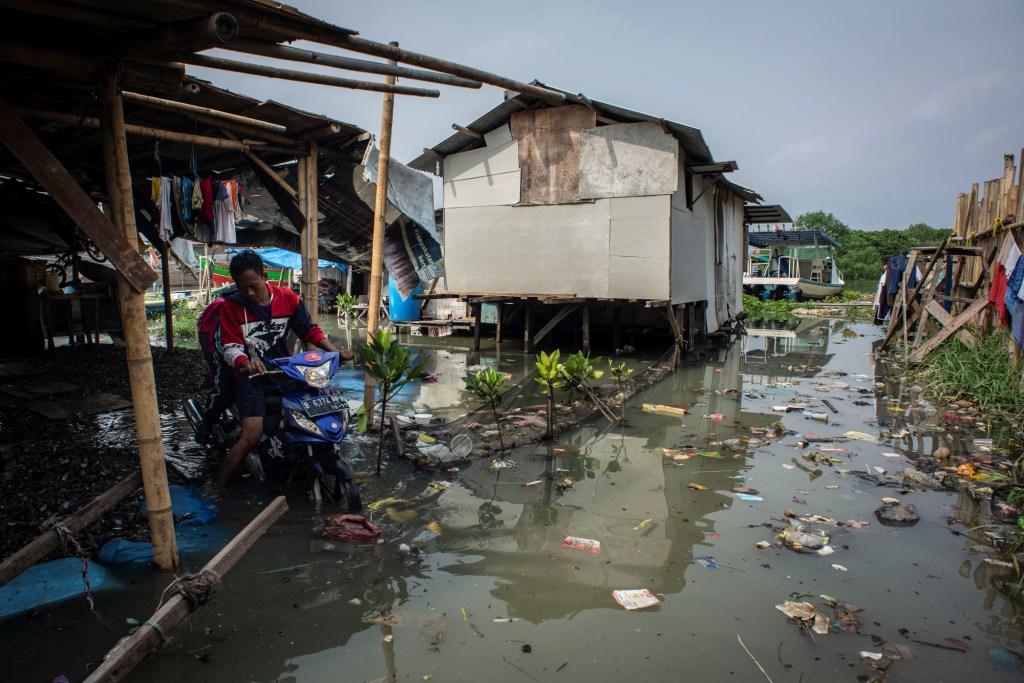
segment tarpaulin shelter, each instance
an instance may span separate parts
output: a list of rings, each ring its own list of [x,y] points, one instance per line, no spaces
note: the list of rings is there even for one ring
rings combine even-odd
[[[267,266],[297,271],[301,271],[302,267],[301,255],[281,248],[254,249]],[[318,269],[334,268],[343,272],[348,269],[345,265],[325,259],[318,259]],[[244,250],[238,249],[228,249],[229,253],[237,253]]]

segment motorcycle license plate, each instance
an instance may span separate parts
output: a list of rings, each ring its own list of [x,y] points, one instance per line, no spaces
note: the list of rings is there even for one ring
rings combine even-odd
[[[302,399],[301,403],[303,410],[309,417],[314,418],[327,414],[341,411],[348,406],[343,396],[335,395],[330,395],[306,399]]]

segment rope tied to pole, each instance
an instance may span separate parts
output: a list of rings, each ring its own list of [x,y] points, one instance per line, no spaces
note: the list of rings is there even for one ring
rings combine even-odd
[[[185,598],[193,610],[209,601],[214,589],[221,581],[221,577],[215,570],[204,569],[199,572],[184,574],[175,578],[163,591],[158,604],[158,608],[163,605],[168,594],[178,594]]]
[[[94,601],[89,578],[89,563],[88,556],[83,549],[71,530],[64,523],[57,521],[44,523],[43,530],[52,530],[57,534],[62,554],[76,556],[82,563],[82,579],[85,598],[89,606],[90,611],[95,611]],[[70,546],[73,551],[68,551]]]

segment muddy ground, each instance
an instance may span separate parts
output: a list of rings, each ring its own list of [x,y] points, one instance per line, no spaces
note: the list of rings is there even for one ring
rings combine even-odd
[[[28,406],[46,398],[16,398],[4,390],[42,386],[49,382],[66,381],[78,387],[59,394],[55,397],[88,407],[91,397],[102,391],[131,400],[124,349],[106,344],[80,347],[62,347],[33,359],[18,359],[15,374],[30,370],[32,374],[0,378],[0,444],[9,444],[2,472],[2,495],[0,499],[0,556],[10,555],[38,534],[43,523],[69,515],[138,467],[138,456],[132,430],[111,429],[130,410],[96,415],[78,414],[66,419],[48,419],[28,410]],[[160,411],[166,416],[178,411],[184,398],[202,391],[206,368],[198,351],[152,348]],[[148,534],[145,516],[138,512],[139,492],[93,525],[77,539],[90,553],[112,535],[145,540]]]

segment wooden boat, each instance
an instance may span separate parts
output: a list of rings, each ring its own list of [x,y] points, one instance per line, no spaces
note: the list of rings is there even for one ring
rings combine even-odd
[[[748,238],[752,253],[748,255],[747,267],[743,277],[744,290],[749,293],[760,294],[767,290],[772,292],[781,287],[785,294],[800,299],[821,299],[839,294],[845,283],[836,263],[835,250],[842,247],[820,230],[772,230],[768,231],[749,231]]]

